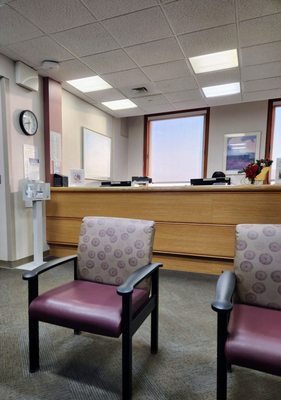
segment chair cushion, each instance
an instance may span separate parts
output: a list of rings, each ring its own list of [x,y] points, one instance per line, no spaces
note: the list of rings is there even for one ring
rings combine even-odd
[[[98,282],[115,285],[121,285],[131,273],[143,266],[151,263],[154,232],[154,221],[149,221],[124,218],[102,217],[84,217],[81,226],[79,243],[78,248],[78,262],[79,278],[85,280]],[[150,281],[146,280],[141,283],[139,287],[150,288]]]
[[[239,299],[238,303],[252,304],[270,308],[281,309],[281,225],[257,224],[241,224],[236,226],[236,250],[234,262],[237,279],[237,294]]]
[[[30,318],[78,330],[114,337],[119,337],[122,332],[122,328],[121,321],[122,317],[121,313],[122,309],[122,296],[118,295],[116,291],[116,286],[77,280],[65,284],[50,290],[39,296],[32,301],[29,308]],[[148,300],[148,294],[146,290],[140,289],[135,289],[132,296],[133,312],[136,312]]]
[[[235,304],[231,313],[228,329],[229,334],[225,346],[225,352],[227,360],[231,363],[245,367],[281,376],[281,311],[241,304]]]

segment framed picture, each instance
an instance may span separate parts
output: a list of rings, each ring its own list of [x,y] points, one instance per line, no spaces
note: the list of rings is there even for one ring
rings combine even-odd
[[[84,170],[82,169],[70,169],[69,185],[72,186],[83,185],[84,183]]]
[[[83,166],[85,174],[85,179],[102,180],[106,180],[110,179],[111,173],[111,138],[102,134],[93,131],[86,128],[83,128],[82,132],[83,136]]]
[[[241,170],[248,164],[254,161],[259,158],[260,140],[260,132],[253,132],[249,133],[242,133],[224,134],[224,163],[223,167],[225,172],[228,174],[237,174],[239,170]]]

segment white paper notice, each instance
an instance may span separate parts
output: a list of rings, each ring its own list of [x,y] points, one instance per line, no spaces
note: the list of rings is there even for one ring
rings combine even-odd
[[[50,153],[51,171],[49,171],[53,174],[61,174],[62,172],[62,157],[61,153],[62,151],[61,138],[61,134],[57,132],[51,130],[50,135]]]
[[[33,145],[30,145],[24,144],[24,175],[26,179],[33,180],[39,180],[40,178],[40,161],[38,155],[38,148]]]

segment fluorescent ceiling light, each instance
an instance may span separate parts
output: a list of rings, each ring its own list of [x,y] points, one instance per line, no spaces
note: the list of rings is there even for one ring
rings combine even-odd
[[[89,77],[67,81],[67,84],[68,83],[84,93],[102,90],[112,88],[112,86],[108,84],[108,83],[98,76],[93,76]]]
[[[124,100],[120,100],[112,101],[102,102],[103,105],[111,109],[112,110],[117,110],[126,109],[135,108],[138,106],[130,100],[128,99],[122,99]]]
[[[240,84],[239,82],[236,82],[232,83],[207,87],[203,87],[202,89],[206,97],[214,97],[231,95],[233,94],[240,93]]]
[[[195,73],[202,73],[226,69],[233,68],[238,66],[238,58],[236,48],[231,50],[209,54],[188,58],[191,64]]]

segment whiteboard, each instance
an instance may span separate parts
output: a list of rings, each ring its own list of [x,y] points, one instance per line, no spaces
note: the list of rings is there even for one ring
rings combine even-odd
[[[83,166],[85,174],[85,179],[90,179],[105,180],[110,179],[111,161],[111,138],[102,134],[93,131],[86,128],[82,128],[83,140]]]

